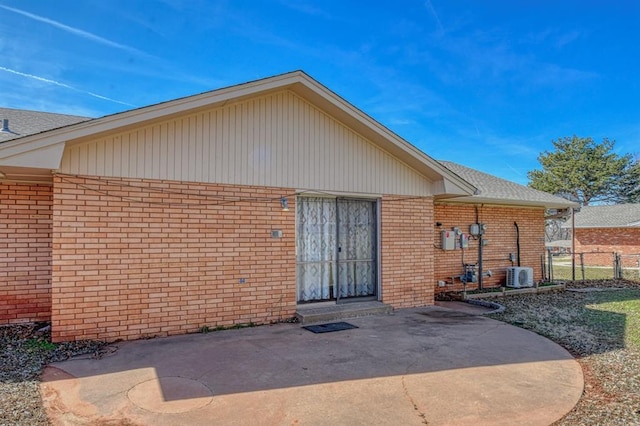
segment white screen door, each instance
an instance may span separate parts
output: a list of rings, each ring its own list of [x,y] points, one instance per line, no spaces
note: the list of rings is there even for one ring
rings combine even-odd
[[[375,296],[377,288],[376,243],[377,239],[376,232],[377,225],[376,202],[368,200],[341,199],[314,197],[300,197],[296,202],[297,220],[297,297],[299,302],[305,302],[348,299]]]

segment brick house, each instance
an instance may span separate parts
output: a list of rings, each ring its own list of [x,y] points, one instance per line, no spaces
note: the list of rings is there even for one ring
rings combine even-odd
[[[640,256],[640,204],[620,204],[618,205],[603,205],[582,207],[579,212],[575,212],[575,253],[588,253],[583,257],[586,265],[612,266],[613,253],[617,253],[622,255],[623,266],[630,267],[637,267]]]
[[[53,340],[134,338],[192,332],[203,326],[224,326],[239,323],[268,323],[293,316],[299,306],[316,302],[377,301],[398,308],[433,304],[437,278],[454,273],[460,266],[446,267],[445,255],[437,248],[436,220],[444,227],[484,221],[497,228],[514,219],[529,229],[522,243],[522,256],[532,263],[543,245],[544,210],[562,199],[506,201],[498,199],[500,194],[480,191],[463,175],[466,170],[435,161],[302,72],[298,71],[95,119],[69,118],[72,122],[58,128],[56,120],[25,130],[11,120],[0,144],[1,249],[6,257],[0,265],[0,324],[51,319]]]

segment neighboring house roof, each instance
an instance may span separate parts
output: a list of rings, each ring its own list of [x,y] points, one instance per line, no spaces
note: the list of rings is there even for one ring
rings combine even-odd
[[[578,207],[578,204],[557,196],[512,182],[450,161],[440,161],[440,163],[476,187],[477,191],[475,195],[455,198],[450,200],[452,202],[476,203],[477,204],[484,203],[508,205],[535,206],[549,208],[558,208],[562,209],[572,207]]]
[[[91,118],[78,116],[25,110],[6,108],[0,108],[0,124],[4,127],[5,119],[7,124],[8,130],[0,131],[0,143],[14,139],[39,133],[89,120]]]
[[[640,204],[620,204],[618,205],[608,205],[588,206],[582,207],[580,211],[575,213],[575,228],[617,228],[640,227]]]
[[[433,194],[437,197],[451,197],[474,194],[475,188],[471,184],[352,105],[300,70],[280,75],[132,110],[33,135],[16,138],[0,145],[0,171],[10,178],[12,173],[25,177],[29,174],[33,180],[51,180],[51,171],[60,168],[64,150],[66,146],[106,135],[119,130],[152,124],[178,114],[198,111],[283,90],[291,91],[350,128],[369,141],[433,182]]]

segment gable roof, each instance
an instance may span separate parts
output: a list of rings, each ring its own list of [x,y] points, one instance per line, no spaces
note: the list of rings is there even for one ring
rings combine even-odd
[[[578,204],[557,196],[509,181],[450,161],[441,161],[439,162],[461,177],[469,182],[477,188],[477,192],[473,196],[459,197],[451,200],[452,202],[475,203],[485,203],[506,205],[529,206],[535,206],[549,208],[561,208],[578,207]]]
[[[101,136],[113,132],[158,122],[171,116],[210,108],[281,90],[290,90],[341,122],[433,182],[435,197],[445,197],[474,194],[475,187],[411,144],[400,137],[300,70],[284,74],[136,109],[40,133],[14,139],[0,145],[0,171],[8,175],[14,173],[31,174],[34,179],[50,179],[51,170],[59,169],[65,146]]]
[[[89,120],[91,118],[78,116],[26,110],[6,108],[0,108],[0,123],[4,123],[4,120],[8,120],[8,127],[9,131],[0,131],[0,144],[10,140],[39,133]]]
[[[575,213],[575,228],[614,228],[640,227],[640,204],[620,204],[618,205],[606,205],[588,206],[582,207],[580,211]]]

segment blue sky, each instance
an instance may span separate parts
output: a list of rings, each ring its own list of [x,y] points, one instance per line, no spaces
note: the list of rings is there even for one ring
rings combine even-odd
[[[541,151],[552,149],[551,139],[574,135],[615,139],[619,153],[640,154],[640,2],[632,0],[500,1],[484,0],[312,1],[103,0],[0,0],[0,106],[96,117],[299,69],[304,71],[435,159],[451,160],[526,185],[526,172],[538,167],[537,157]]]

